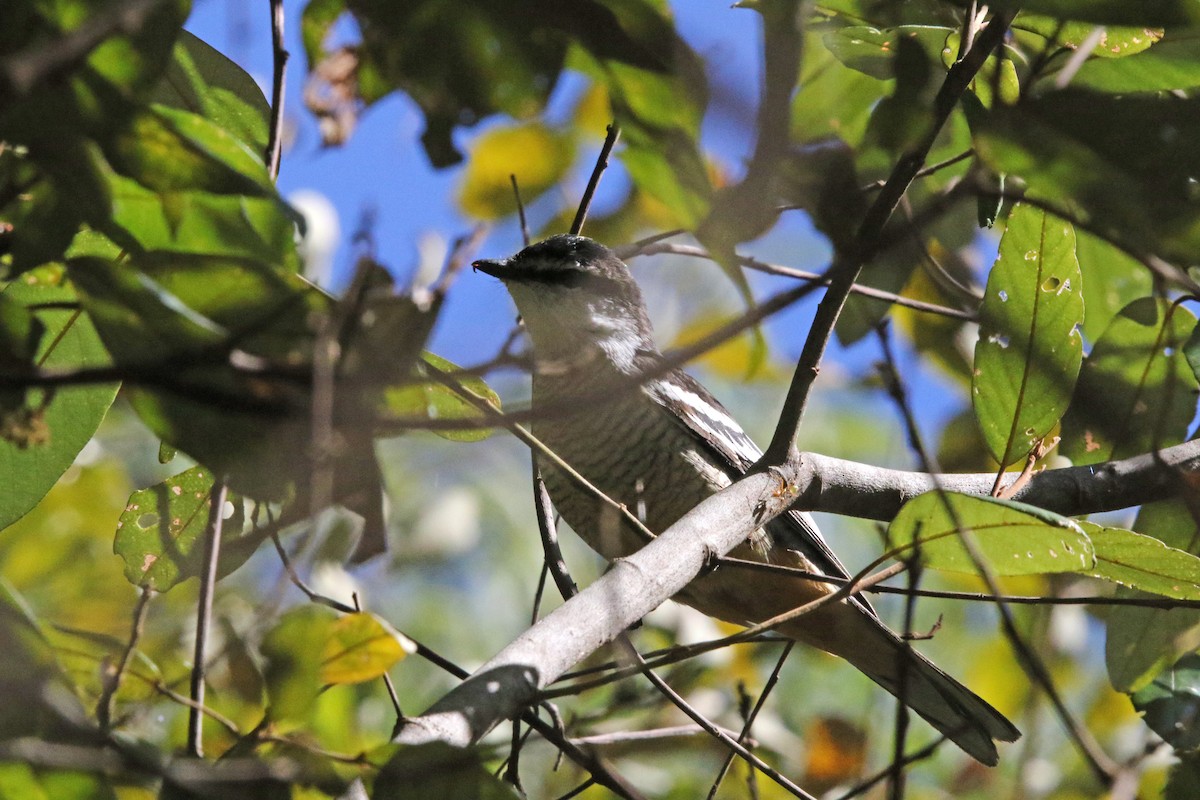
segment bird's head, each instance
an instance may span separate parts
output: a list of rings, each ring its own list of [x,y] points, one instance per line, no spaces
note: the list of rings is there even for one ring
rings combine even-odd
[[[608,248],[588,238],[567,234],[554,236],[528,247],[507,259],[474,261],[474,269],[501,279],[509,290],[523,318],[539,360],[582,357],[599,350],[620,369],[633,369],[633,357],[640,351],[653,350],[650,325],[641,293],[624,263]]]

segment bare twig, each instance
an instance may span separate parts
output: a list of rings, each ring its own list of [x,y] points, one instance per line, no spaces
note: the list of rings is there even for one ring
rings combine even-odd
[[[864,264],[878,249],[885,225],[916,174],[921,168],[934,141],[972,79],[995,48],[1001,43],[1015,12],[1002,10],[992,18],[969,51],[951,67],[934,101],[932,121],[923,139],[898,161],[888,180],[868,210],[855,237],[856,251],[840,254],[830,272],[830,287],[820,303],[793,376],[776,429],[760,463],[766,465],[781,463],[794,451],[794,441],[829,339],[846,300]]]
[[[510,174],[510,178],[516,202],[520,227],[522,235],[523,244],[527,247],[530,243],[530,231],[527,223],[525,207],[521,195],[516,176],[515,174]]]
[[[553,508],[537,462],[537,455],[532,455],[533,480],[536,517],[542,543],[546,567],[555,583],[562,598],[566,600],[578,593],[578,589],[567,568],[559,546]]]
[[[227,490],[224,480],[218,478],[210,493],[209,516],[205,532],[204,557],[204,570],[200,577],[200,588],[190,685],[190,699],[192,703],[189,713],[186,752],[194,757],[203,757],[203,718],[199,710],[204,708],[206,663],[205,655],[212,614],[213,596],[217,575]]]
[[[105,670],[103,677],[103,688],[96,707],[96,714],[100,730],[107,732],[111,725],[112,701],[119,688],[131,658],[143,633],[150,600],[155,592],[149,587],[143,587],[135,605],[129,638],[115,667]]]
[[[977,313],[910,298],[861,284],[852,284],[851,293],[924,312],[967,321],[977,321]],[[830,285],[827,276],[818,273],[765,262],[750,256],[738,256],[739,263],[746,268],[765,273],[809,281],[816,281],[825,286]],[[666,253],[698,258],[711,259],[711,255],[703,248],[690,245],[663,243],[656,243],[643,246],[636,255],[651,255]]]
[[[270,0],[273,64],[272,97],[269,127],[269,137],[265,155],[269,173],[272,179],[276,179],[279,173],[282,147],[282,136],[286,70],[290,54],[284,47],[284,17],[283,0]]]
[[[754,707],[746,716],[743,727],[737,738],[738,742],[749,746],[749,734],[752,726],[770,693],[777,683],[783,666],[794,647],[795,641],[788,640],[781,652],[775,666],[763,688]],[[714,780],[707,797],[709,800],[713,800],[733,762],[734,753],[730,752]]]
[[[582,198],[575,217],[570,229],[570,233],[577,235],[581,233],[592,201],[602,173],[607,167],[609,157],[620,135],[620,129],[614,120],[607,128],[607,134],[596,163]]]
[[[739,740],[734,738],[714,724],[692,706],[653,671],[623,633],[619,638],[628,654],[637,664],[641,672],[655,687],[661,693],[711,736],[723,744],[731,751],[761,771],[781,787],[796,797],[806,800],[815,800],[815,798],[746,748]]]

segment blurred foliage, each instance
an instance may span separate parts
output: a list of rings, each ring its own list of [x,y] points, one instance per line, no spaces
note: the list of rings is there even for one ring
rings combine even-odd
[[[421,658],[430,646],[456,663],[478,664],[527,625],[539,554],[530,530],[526,453],[506,437],[489,438],[486,415],[522,390],[487,368],[466,371],[425,349],[449,281],[409,290],[394,285],[364,237],[352,288],[335,299],[305,280],[295,242],[298,215],[279,194],[265,162],[271,108],[244,68],[183,29],[188,1],[9,0],[0,32],[0,682],[0,797],[342,797],[359,778],[375,797],[519,796],[505,777],[508,732],[467,751],[389,746],[396,719],[430,704],[457,680]],[[685,346],[792,279],[743,275],[741,256],[758,243],[776,261],[814,272],[861,251],[860,227],[884,182],[931,132],[932,145],[859,283],[958,311],[950,316],[854,296],[838,321],[839,349],[827,360],[801,446],[889,467],[913,464],[896,413],[860,356],[880,322],[896,321],[905,382],[921,385],[920,423],[949,471],[1020,466],[1062,433],[1056,459],[1091,465],[1186,441],[1195,416],[1200,337],[1192,307],[1200,230],[1200,11],[1189,1],[1031,0],[987,4],[1021,11],[938,131],[929,130],[947,74],[980,27],[952,0],[754,0],[712,13],[754,15],[762,74],[732,81],[719,54],[697,49],[661,0],[471,2],[310,0],[300,13],[311,106],[329,145],[351,145],[358,115],[394,91],[407,95],[425,119],[419,146],[434,167],[458,167],[455,200],[466,218],[511,226],[519,193],[546,234],[565,230],[605,125],[618,123],[613,200],[590,216],[586,233],[616,246],[679,227],[730,276],[637,266],[664,342]],[[1196,488],[1184,484],[1177,499],[1142,506],[1132,526],[1071,520],[1007,501],[930,493],[911,500],[888,526],[821,520],[849,564],[918,545],[930,586],[981,592],[973,559],[981,557],[1009,593],[1155,599],[1161,605],[1013,610],[1071,707],[1115,760],[1141,768],[1141,796],[1195,796],[1197,610],[1169,604],[1199,596]],[[914,625],[937,633],[923,648],[1037,736],[1037,754],[1010,747],[999,770],[984,771],[947,752],[912,767],[908,795],[1090,797],[1100,791],[979,604],[920,600]],[[758,752],[816,792],[843,790],[891,760],[891,704],[821,654],[799,648],[753,730]],[[768,436],[801,323],[793,316],[755,328],[706,354],[694,365],[759,438]],[[649,797],[693,797],[708,792],[724,754],[709,738],[674,736],[593,745]],[[720,724],[734,730],[773,668],[778,646],[742,645],[662,668],[663,676]],[[630,679],[561,700],[568,737],[673,728],[682,718],[645,685]],[[210,519],[224,524],[207,678],[206,763],[184,758],[197,586]],[[528,796],[561,796],[588,777],[532,736],[518,763]],[[668,603],[635,634],[645,649],[723,635],[729,628]],[[780,788],[736,765],[716,796],[780,796]],[[1157,734],[1184,757],[1169,769],[1144,762],[1142,741]],[[713,127],[734,127],[745,163],[727,163],[710,141]],[[603,568],[568,536],[567,557],[582,580]],[[357,540],[356,561],[382,553],[386,537],[399,541],[392,555],[350,570],[340,562]],[[795,245],[797,220],[821,236],[825,250]],[[878,598],[885,617],[900,614],[900,601]],[[963,548],[958,528],[971,528],[976,552]],[[602,648],[583,667],[598,667],[613,656]],[[288,569],[312,585],[291,588]]]

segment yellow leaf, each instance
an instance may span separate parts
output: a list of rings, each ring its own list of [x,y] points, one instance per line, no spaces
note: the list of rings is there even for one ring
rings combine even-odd
[[[498,219],[516,211],[517,207],[510,176],[515,175],[521,192],[523,202],[527,204],[560,181],[574,160],[574,147],[570,138],[538,122],[494,127],[477,137],[469,148],[469,158],[459,190],[458,204],[466,214],[481,219]]]
[[[740,380],[748,380],[752,378],[767,380],[778,377],[778,373],[769,362],[765,339],[758,330],[754,329],[729,340],[699,357],[696,361],[722,377]],[[675,337],[672,348],[682,347],[695,342],[719,327],[731,321],[734,317],[720,316],[713,314],[699,314],[697,318],[683,327]]]
[[[373,615],[366,613],[348,614],[333,624],[331,637],[323,647],[320,680],[326,684],[347,684],[363,682],[380,676],[407,654],[415,650],[415,644]]]

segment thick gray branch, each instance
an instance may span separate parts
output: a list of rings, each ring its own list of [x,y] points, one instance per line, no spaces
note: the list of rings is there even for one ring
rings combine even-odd
[[[1013,499],[1066,515],[1079,515],[1127,508],[1171,497],[1179,492],[1183,473],[1200,471],[1200,439],[1177,445],[1157,452],[1099,464],[1050,470],[1035,474]],[[995,473],[933,475],[882,468],[813,453],[803,453],[799,486],[805,487],[796,506],[802,508],[883,521],[892,520],[903,503],[919,494],[938,488],[971,494],[988,495],[995,478]]]
[[[409,745],[437,741],[462,746],[474,743],[500,722],[534,702],[537,692],[694,580],[713,555],[723,555],[788,506],[792,498],[779,490],[796,478],[794,465],[779,471],[752,474],[699,505],[630,558],[617,560],[605,575],[521,635],[418,718],[410,720],[395,741]]]

